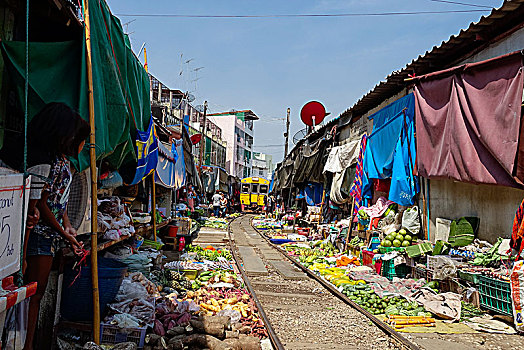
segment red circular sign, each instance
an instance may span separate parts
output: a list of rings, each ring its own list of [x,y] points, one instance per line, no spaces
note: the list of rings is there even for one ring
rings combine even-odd
[[[190,138],[193,145],[194,145],[198,144],[201,140],[202,138],[202,134],[195,134],[190,137]]]
[[[301,115],[301,119],[305,124],[309,126],[313,126],[313,116],[314,118],[314,125],[320,124],[326,116],[326,112],[324,106],[320,102],[316,101],[310,101],[302,107],[300,115]]]

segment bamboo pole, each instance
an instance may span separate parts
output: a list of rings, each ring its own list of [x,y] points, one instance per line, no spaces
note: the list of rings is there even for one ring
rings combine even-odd
[[[152,212],[153,224],[152,222],[153,228],[153,234],[154,240],[156,243],[157,239],[157,232],[156,211],[156,193],[155,174],[156,170],[154,170],[151,175],[152,181]]]
[[[90,138],[89,136],[90,146],[89,150],[90,154],[91,195],[91,263],[92,285],[93,309],[93,341],[98,345],[100,341],[100,308],[99,299],[98,278],[97,233],[98,229],[97,216],[98,207],[97,202],[97,181],[95,125],[92,66],[92,60],[91,39],[89,9],[89,0],[85,0],[84,7],[85,33],[87,57],[88,93],[89,109]]]
[[[153,234],[154,240],[156,243],[157,239],[157,233],[156,212],[156,187],[155,178],[156,168],[152,173],[151,177],[152,181],[152,212],[151,210],[153,222],[152,220]],[[143,49],[144,51],[144,68],[146,72],[148,72],[147,51],[145,45]],[[154,129],[154,124],[153,127]]]

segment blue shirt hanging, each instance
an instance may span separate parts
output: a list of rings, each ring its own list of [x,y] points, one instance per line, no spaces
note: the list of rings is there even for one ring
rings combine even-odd
[[[137,158],[137,167],[134,178],[130,185],[138,184],[155,170],[158,162],[158,141],[155,130],[153,119],[151,118],[147,131],[141,131],[137,130],[135,149]]]

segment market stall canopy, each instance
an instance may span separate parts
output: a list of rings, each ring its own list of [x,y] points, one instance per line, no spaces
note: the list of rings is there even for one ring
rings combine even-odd
[[[132,51],[128,36],[124,34],[120,20],[112,15],[104,0],[90,2],[91,36],[96,132],[96,150],[98,159],[106,158],[113,168],[117,169],[123,164],[131,162],[136,164],[135,139],[137,130],[147,130],[151,118],[149,88],[149,79],[143,67]],[[30,119],[49,102],[63,102],[79,112],[83,119],[88,120],[88,92],[85,45],[84,35],[77,40],[65,42],[30,42],[29,47],[29,92],[28,111]],[[15,85],[20,105],[23,105],[24,89],[25,43],[2,41],[1,47],[8,74]],[[87,146],[79,157],[78,162],[74,160],[75,165],[80,171],[89,167],[89,152]]]
[[[523,91],[523,54],[519,51],[514,53],[476,63],[463,65],[423,76],[416,79],[416,123],[418,156],[417,161],[419,175],[429,178],[448,178],[463,182],[491,184],[520,187],[515,178],[521,183],[524,179],[524,149],[522,137],[521,126],[521,110]]]

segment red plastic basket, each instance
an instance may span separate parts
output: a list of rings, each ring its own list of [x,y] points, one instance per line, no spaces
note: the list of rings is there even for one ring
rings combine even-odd
[[[373,258],[375,254],[371,251],[366,250],[362,250],[363,258],[363,264],[364,266],[373,267]]]

